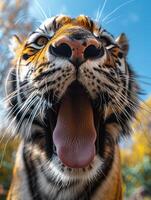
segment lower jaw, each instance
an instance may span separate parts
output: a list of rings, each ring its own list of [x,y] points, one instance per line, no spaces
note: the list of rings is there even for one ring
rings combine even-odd
[[[83,173],[87,171],[87,170],[92,171],[90,170],[94,168],[93,167],[95,164],[96,160],[98,161],[99,159],[99,162],[102,162],[101,159],[100,151],[98,145],[96,144],[100,143],[99,141],[99,137],[98,139],[97,137],[95,147],[96,154],[94,156],[93,160],[87,165],[83,167],[71,167],[64,164],[59,157],[56,151],[56,148],[54,144],[53,145],[53,152],[51,158],[53,159],[51,160],[56,159],[57,159],[62,168],[64,168],[68,169],[69,172],[77,172],[82,171]],[[46,157],[49,159],[50,159],[50,157]],[[105,142],[103,141],[102,141],[103,143]],[[104,149],[100,150],[103,151],[103,150]],[[103,155],[103,152],[102,153]]]
[[[97,155],[95,155],[93,160],[86,166],[78,168],[74,168],[66,165],[62,162],[56,152],[54,153],[53,154],[53,159],[57,159],[62,168],[64,168],[68,169],[69,172],[73,171],[77,172],[75,171],[83,170],[81,171],[85,172],[85,170],[91,170],[93,167],[93,165],[96,159]]]
[[[103,164],[101,160],[97,155],[95,156],[93,161],[86,167],[82,168],[71,168],[67,166],[66,166],[62,163],[58,157],[58,156],[55,155],[51,161],[50,167],[51,165],[51,170],[54,171],[54,174],[59,175],[62,177],[63,181],[72,180],[79,180],[88,181],[88,179],[90,180],[97,176],[98,173],[101,169],[102,164]]]

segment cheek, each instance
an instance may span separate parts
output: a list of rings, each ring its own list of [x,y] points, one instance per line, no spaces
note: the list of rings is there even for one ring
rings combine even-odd
[[[118,67],[121,71],[123,74],[127,74],[126,66],[125,59],[123,58],[118,60],[120,61],[119,62]]]
[[[75,69],[70,63],[65,60],[58,58],[51,62],[48,60],[47,62],[43,63],[42,62],[34,73],[33,71],[30,77],[31,81],[34,81],[33,85],[38,89],[40,94],[42,94],[42,92],[49,93],[50,91],[53,92],[53,95],[58,97],[60,98],[63,94],[67,88],[71,83],[71,82],[75,80]]]
[[[18,77],[20,81],[21,82],[25,81],[29,75],[30,74],[32,73],[31,69],[27,66],[22,64],[19,66],[19,70],[17,70],[18,72],[18,76],[20,77]]]
[[[105,77],[103,76],[102,69],[106,59],[105,60],[106,56],[103,56],[102,58],[95,61],[88,61],[80,67],[79,77],[78,78],[81,83],[86,87],[90,94],[92,98],[96,98],[100,92],[102,90],[103,90],[102,84],[105,82]]]
[[[96,74],[90,71],[85,69],[83,73],[83,74],[79,80],[82,84],[83,85],[86,87],[92,98],[96,98],[99,93],[100,87],[98,82],[97,81],[97,76],[95,75]]]

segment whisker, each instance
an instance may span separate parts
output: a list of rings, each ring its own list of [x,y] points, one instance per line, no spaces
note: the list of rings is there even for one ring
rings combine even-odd
[[[8,129],[9,129],[7,126],[8,122],[13,116],[18,109],[19,109],[18,104],[14,105],[13,106],[10,110],[10,107],[4,109],[7,111],[5,112],[4,117],[1,121],[1,123],[0,121],[1,127],[6,128],[7,127],[6,131]],[[25,102],[22,102],[19,106],[23,105]],[[15,121],[15,117],[13,121],[13,118],[11,124]]]
[[[29,117],[27,121],[26,122],[25,128],[27,126],[28,126],[28,128],[26,132],[27,134],[26,135],[27,140],[30,135],[31,134],[29,134],[33,123],[34,119],[37,114],[39,109],[40,109],[42,101],[41,102],[42,96],[41,98],[38,105],[34,108]],[[30,123],[29,127],[28,125],[29,121]],[[39,100],[39,99],[40,98],[36,99]]]
[[[34,88],[27,88],[27,89],[21,92],[20,92],[17,90],[14,91],[2,99],[1,98],[0,103],[5,103],[10,102],[11,104],[10,100],[17,96],[19,93],[19,95],[23,93],[29,91],[27,92],[31,92]],[[27,85],[20,87],[20,90],[25,89],[23,88],[28,86]]]
[[[35,2],[40,11],[42,15],[40,16],[44,17],[44,21],[46,19],[48,19],[48,17],[44,11],[41,5],[40,6],[40,2],[37,0],[35,0]]]
[[[139,109],[138,108],[142,109],[147,112],[150,113],[151,113],[151,109],[150,106],[148,111],[148,108],[143,108],[145,107],[140,105],[145,103],[142,99],[141,100],[138,96],[138,100],[142,103],[141,104],[137,101],[135,101],[133,102],[132,100],[128,99],[128,104],[132,109],[135,113],[137,113],[135,112]],[[119,103],[122,102],[126,101],[125,100],[125,96],[123,94],[119,94],[117,90],[116,95],[114,95],[114,97],[116,100],[116,105],[118,105],[121,110],[123,110],[122,107],[123,109],[123,104]],[[125,110],[124,109],[123,113],[127,119],[127,117],[129,117],[128,119],[131,117],[127,111]],[[141,124],[140,120],[137,119],[139,118],[135,118],[135,120],[139,122],[139,124]],[[111,90],[110,92],[108,89],[108,94],[110,95]],[[119,98],[118,100],[116,97],[116,96]],[[145,104],[145,106],[149,106],[146,104]],[[124,89],[126,88],[124,87],[123,87]],[[134,97],[136,98],[135,95]],[[137,104],[139,103],[139,105]],[[145,115],[144,116],[145,118]]]
[[[115,17],[105,22],[104,24],[107,25],[112,22],[117,20],[118,19],[122,17],[120,16],[116,16],[118,17]]]
[[[96,21],[99,22],[100,21],[104,10],[106,5],[107,5],[107,0],[104,0],[104,2],[100,11],[99,10],[97,14],[98,14]]]
[[[127,5],[128,4],[133,2],[134,1],[136,0],[130,0],[128,1],[127,1],[123,3],[112,11],[103,18],[102,22],[104,22],[106,20],[112,15],[116,12],[121,8]]]
[[[33,104],[34,106],[34,103],[40,98],[36,97],[33,95],[35,94],[31,94],[27,101],[27,102],[24,103],[24,104],[16,115],[17,116],[23,109],[24,111],[24,112],[21,117],[17,124],[16,129],[15,127],[15,131],[16,133],[17,129],[18,131],[21,126],[22,121],[23,123],[24,118],[30,109]],[[35,99],[34,101],[34,96],[36,98]],[[26,106],[27,104],[27,108]]]
[[[31,96],[29,96],[29,98],[23,103],[21,103],[22,106],[22,104],[24,105],[20,108],[22,109],[19,109],[19,110],[14,118],[10,121],[9,125],[6,129],[5,133],[3,134],[5,135],[13,124],[14,123],[15,123],[16,118],[19,113],[20,113],[23,108],[24,106],[25,108],[26,103],[30,101]],[[17,106],[15,110],[14,109],[12,114],[13,115],[18,108]],[[11,131],[11,133],[13,136],[15,132],[13,131]],[[14,129],[16,132],[17,128],[17,125],[16,128]],[[24,113],[25,115],[25,112]]]
[[[21,16],[20,15],[20,19],[19,17],[15,22],[15,25],[19,24],[21,21],[22,23],[25,18],[26,20],[27,15],[25,14]],[[31,16],[30,15],[30,17],[31,17]]]
[[[99,6],[97,10],[96,17],[95,16],[95,21],[98,22],[99,21],[98,18],[100,12],[101,6]]]
[[[140,75],[142,74],[137,74],[135,75],[139,78],[143,78],[150,79],[151,81],[151,77],[150,76]]]

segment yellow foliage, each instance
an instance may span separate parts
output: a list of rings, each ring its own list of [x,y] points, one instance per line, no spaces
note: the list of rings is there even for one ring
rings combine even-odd
[[[130,166],[133,166],[138,163],[142,161],[145,155],[151,156],[151,96],[147,101],[141,104],[139,112],[137,113],[136,120],[132,125],[133,131],[134,132],[132,135],[132,143],[129,148],[124,149],[123,148],[121,152],[122,156],[122,162],[125,163]]]
[[[7,174],[9,170],[10,172],[11,173],[13,164],[14,164],[16,150],[18,146],[19,142],[19,140],[15,140],[7,137],[4,138],[0,138],[1,143],[0,146],[0,172],[1,176],[0,177],[0,184],[1,184],[5,183],[6,179],[6,177],[11,176],[11,174]]]

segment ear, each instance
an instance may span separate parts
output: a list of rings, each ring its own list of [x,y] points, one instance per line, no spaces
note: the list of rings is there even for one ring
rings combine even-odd
[[[129,46],[127,38],[125,34],[123,33],[118,37],[117,37],[116,41],[115,39],[116,42],[122,50],[125,56],[127,56],[129,48]]]
[[[14,35],[10,40],[9,48],[13,55],[13,56],[17,56],[16,55],[19,49],[20,51],[22,44],[23,43],[17,35]]]

